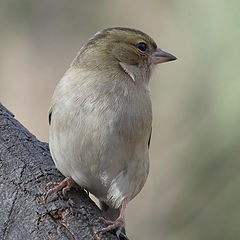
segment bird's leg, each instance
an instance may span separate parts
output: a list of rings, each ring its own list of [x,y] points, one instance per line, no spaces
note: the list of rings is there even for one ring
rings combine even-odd
[[[62,189],[62,192],[65,197],[68,190],[69,191],[72,187],[76,188],[81,189],[81,187],[75,183],[73,179],[70,177],[65,178],[61,183],[55,183],[51,182],[45,187],[48,188],[52,186],[56,186],[54,188],[50,189],[47,193],[45,198],[45,202],[46,202],[48,197],[53,193]]]
[[[104,228],[97,232],[97,234],[100,233],[108,232],[115,229],[117,234],[119,238],[119,236],[121,233],[121,231],[124,226],[124,214],[126,207],[127,203],[127,199],[125,198],[122,203],[122,205],[119,217],[114,221],[109,221],[104,218],[100,217],[99,219],[103,222],[108,225],[106,228]]]

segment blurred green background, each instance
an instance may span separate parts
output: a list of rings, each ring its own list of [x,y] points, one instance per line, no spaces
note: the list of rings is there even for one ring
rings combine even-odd
[[[111,1],[74,1],[54,0],[50,1],[2,0],[0,4],[0,101],[13,112],[24,125],[42,141],[48,141],[48,132],[47,115],[50,99],[55,86],[75,56],[78,50],[94,33],[103,28],[114,26],[124,26],[140,29],[153,37],[160,47],[178,57],[178,61],[160,65],[156,69],[151,80],[154,119],[153,124],[153,134],[151,146],[151,165],[149,178],[141,193],[128,205],[126,217],[128,235],[132,239],[193,240],[233,240],[240,239],[240,126],[240,67],[239,63],[240,27],[240,2],[236,0],[215,0],[189,1],[185,0]]]

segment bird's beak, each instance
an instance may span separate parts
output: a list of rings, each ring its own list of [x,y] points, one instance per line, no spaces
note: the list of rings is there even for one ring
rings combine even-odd
[[[166,62],[176,60],[177,58],[171,54],[167,52],[163,51],[163,50],[158,48],[158,49],[155,50],[150,57],[151,61],[153,64],[157,64]]]

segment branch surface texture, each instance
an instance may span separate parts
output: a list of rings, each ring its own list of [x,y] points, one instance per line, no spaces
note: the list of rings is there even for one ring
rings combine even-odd
[[[71,239],[75,240],[84,239],[94,239],[94,233],[105,226],[97,218],[103,217],[100,210],[84,191],[71,190],[68,194],[68,198],[64,198],[61,192],[52,194],[48,199],[46,204],[44,199],[46,192],[45,187],[50,182],[60,182],[64,178],[56,168],[51,158],[47,143],[40,142],[25,128],[15,119],[13,114],[0,104],[0,217],[0,239],[7,240],[27,240],[32,239],[36,240],[51,239]],[[116,235],[109,233],[101,235],[99,239],[117,239]]]

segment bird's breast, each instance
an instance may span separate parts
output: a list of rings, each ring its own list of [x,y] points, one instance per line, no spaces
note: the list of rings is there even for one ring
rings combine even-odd
[[[148,173],[149,162],[148,155],[148,142],[150,134],[152,121],[151,101],[148,89],[134,89],[138,94],[129,95],[129,93],[124,95],[124,91],[115,91],[115,95],[109,91],[109,95],[94,101],[95,106],[91,106],[93,115],[89,121],[94,121],[90,125],[93,130],[96,134],[94,138],[91,142],[98,153],[97,160],[94,165],[95,167],[91,164],[92,174],[96,176],[102,184],[103,190],[106,185],[107,195],[105,192],[103,200],[116,207],[121,201],[125,197],[133,198],[141,189],[146,180]],[[101,193],[96,193],[101,199]],[[93,188],[100,190],[99,186]]]
[[[148,172],[148,141],[151,129],[152,117],[150,94],[148,86],[142,86],[134,83],[119,80],[119,82],[101,78],[94,82],[92,78],[85,78],[83,82],[77,83],[74,80],[72,86],[68,79],[62,81],[56,90],[56,94],[62,98],[56,100],[53,104],[53,109],[49,142],[52,155],[55,162],[59,170],[66,176],[70,176],[81,186],[87,189],[97,197],[115,207],[119,205],[124,197],[133,198],[141,189],[146,180]]]

